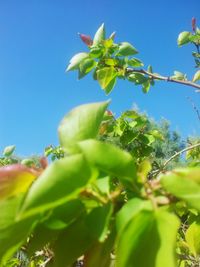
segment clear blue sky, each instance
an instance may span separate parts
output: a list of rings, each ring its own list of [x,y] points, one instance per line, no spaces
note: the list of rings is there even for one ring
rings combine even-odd
[[[57,132],[57,126],[64,115],[73,107],[83,103],[112,99],[111,109],[117,114],[132,107],[135,102],[141,110],[147,111],[149,115],[157,120],[164,117],[171,121],[172,127],[185,136],[192,134],[199,134],[200,128],[200,123],[187,97],[191,97],[199,109],[200,94],[194,93],[194,88],[168,83],[160,82],[155,85],[147,95],[143,94],[139,88],[127,82],[120,81],[112,93],[107,98],[96,82],[92,80],[91,75],[82,80],[78,81],[76,72],[65,73],[65,69],[70,58],[76,53],[86,49],[84,45],[79,39],[77,32],[93,35],[102,22],[105,22],[108,34],[115,30],[117,33],[116,42],[127,41],[133,44],[140,52],[138,58],[142,59],[147,65],[152,64],[155,72],[165,75],[170,75],[174,69],[187,73],[191,77],[194,72],[194,64],[191,54],[193,47],[187,47],[177,48],[176,41],[178,33],[184,30],[190,30],[191,18],[196,17],[200,26],[200,0],[159,0],[145,1],[126,0],[122,1],[114,0],[75,0],[71,1],[39,0],[0,0],[0,97],[1,101],[0,108],[0,151],[7,145],[15,144],[19,155],[41,154],[45,146],[58,143]]]

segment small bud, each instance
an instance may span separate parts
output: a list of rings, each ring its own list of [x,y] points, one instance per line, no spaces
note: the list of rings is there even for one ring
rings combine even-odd
[[[194,16],[192,19],[192,29],[195,33],[196,29],[196,18]]]
[[[91,46],[93,43],[93,41],[90,36],[83,34],[78,33],[81,39],[87,46]]]
[[[114,39],[116,35],[116,32],[114,32],[110,35],[109,39],[115,40]]]
[[[44,169],[47,168],[48,164],[48,161],[46,157],[41,157],[40,160],[41,167]]]
[[[113,115],[112,111],[108,110],[106,110],[106,115],[110,116],[114,116]]]

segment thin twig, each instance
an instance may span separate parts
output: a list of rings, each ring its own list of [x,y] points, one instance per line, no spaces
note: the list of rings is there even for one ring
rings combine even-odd
[[[192,145],[181,150],[182,151],[177,152],[166,161],[165,162],[162,167],[163,168],[165,168],[168,163],[175,158],[185,152],[191,150],[195,148],[200,147],[200,143],[198,143],[193,145]]]
[[[183,149],[178,152],[177,152],[167,160],[164,163],[161,168],[152,172],[153,177],[155,175],[157,175],[163,171],[170,161],[171,161],[178,156],[187,151],[191,150],[195,148],[200,147],[200,143],[198,143],[187,147]]]
[[[139,73],[144,74],[150,77],[151,78],[159,80],[162,80],[168,82],[172,82],[182,84],[184,85],[193,87],[199,89],[199,90],[196,90],[196,92],[200,92],[200,91],[200,85],[191,81],[181,80],[180,80],[165,76],[162,76],[158,74],[151,73],[145,70],[141,69],[138,70],[138,69],[127,68],[126,71],[127,74],[134,73]]]
[[[191,103],[193,108],[197,115],[199,122],[200,120],[200,114],[199,110],[196,106],[192,99],[189,97],[187,97],[188,99]]]

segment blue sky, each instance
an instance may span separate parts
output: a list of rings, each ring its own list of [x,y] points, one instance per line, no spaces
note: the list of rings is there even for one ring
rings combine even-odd
[[[151,64],[156,72],[165,75],[171,75],[174,69],[187,73],[190,78],[195,71],[193,60],[191,56],[192,46],[178,48],[176,44],[178,33],[184,30],[191,30],[191,17],[196,17],[200,26],[200,0],[172,0],[164,1],[160,0],[144,1],[127,0],[121,1],[115,0],[104,0],[100,1],[90,0],[57,1],[53,0],[0,0],[0,97],[1,101],[0,110],[0,151],[7,145],[16,144],[18,155],[42,154],[44,147],[49,145],[58,143],[57,132],[58,125],[63,116],[73,107],[83,103],[100,101],[111,98],[112,102],[110,107],[114,113],[119,114],[125,110],[130,108],[136,103],[141,110],[158,120],[164,117],[171,121],[172,128],[178,130],[183,136],[192,135],[199,135],[200,125],[196,114],[187,98],[190,97],[199,109],[200,94],[195,93],[193,88],[170,83],[158,82],[146,96],[142,93],[140,87],[136,87],[130,83],[121,80],[111,94],[107,97],[90,75],[79,81],[75,72],[65,73],[65,69],[70,59],[75,53],[86,50],[85,46],[79,39],[77,32],[85,33],[93,36],[98,27],[105,21],[108,36],[113,31],[117,31],[116,42],[127,41],[133,44],[140,52],[138,56],[146,65]]]

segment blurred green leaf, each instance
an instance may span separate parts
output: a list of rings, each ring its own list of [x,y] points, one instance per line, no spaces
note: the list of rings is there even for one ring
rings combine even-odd
[[[104,242],[109,232],[109,226],[112,213],[113,207],[110,202],[108,204],[92,209],[92,211],[87,215],[86,220],[86,224],[88,228],[89,230],[90,228],[90,234],[96,239],[100,242]]]
[[[99,267],[97,266],[105,267],[109,267],[113,266],[111,264],[112,261],[111,256],[111,252],[112,252],[114,247],[115,235],[114,230],[107,238],[104,242],[105,243],[95,242],[93,245],[90,249],[86,254],[84,258],[84,266],[87,267],[95,267],[93,266]]]
[[[200,168],[197,167],[195,168],[176,169],[172,171],[160,176],[160,181],[163,187],[169,192],[173,195],[183,200],[191,207],[196,209],[200,212],[200,183],[199,185],[200,177]]]
[[[38,179],[32,186],[29,191],[24,201],[22,208],[20,212],[20,217],[24,217],[29,216],[33,214],[38,214],[44,211],[60,205],[70,200],[79,194],[80,192],[87,184],[91,179],[96,177],[96,173],[92,171],[85,160],[81,154],[67,157],[56,161],[51,164],[42,174]]]
[[[86,226],[84,217],[80,218],[65,230],[61,232],[53,246],[53,250],[55,255],[54,262],[56,267],[64,266],[63,265],[64,262],[66,266],[70,266],[91,247],[95,240],[93,236],[90,233],[90,229]]]
[[[122,150],[115,146],[114,145],[98,141],[92,140],[85,140],[87,141],[80,142],[79,145],[81,150],[88,161],[90,163],[106,173],[111,174],[118,177],[119,178],[121,178],[122,182],[124,181],[128,181],[133,185],[136,178],[136,166],[134,161],[131,155],[127,152]]]
[[[200,255],[200,222],[199,220],[192,223],[187,230],[185,235],[186,241],[192,254],[196,257]]]
[[[119,267],[135,266],[140,267],[161,267],[165,266],[176,267],[175,251],[176,237],[179,224],[177,217],[167,212],[161,210],[155,211],[147,211],[141,210],[139,214],[132,219],[123,229],[118,239],[117,246],[116,255],[117,253],[116,266]]]
[[[38,172],[21,164],[11,164],[13,165],[9,165],[1,167],[0,168],[0,200],[26,192],[29,187],[34,180],[36,179],[39,174]]]
[[[77,142],[91,138],[95,138],[98,133],[99,128],[105,112],[109,103],[108,101],[104,102],[101,102],[82,105],[73,109],[72,111],[67,114],[61,122],[58,129],[60,144],[61,142],[62,147],[71,152],[77,152],[78,150],[77,146]]]
[[[15,145],[13,145],[5,147],[4,151],[3,152],[3,156],[8,157],[12,155],[15,150],[16,146],[15,148]]]
[[[134,198],[134,199],[129,200],[121,209],[117,214],[116,219],[116,228],[118,233],[120,233],[129,222],[131,220],[138,214],[143,210],[152,210],[152,206],[150,201],[143,200],[138,198]]]
[[[0,229],[5,228],[12,224],[15,220],[16,215],[21,202],[24,196],[22,195],[24,194],[21,194],[16,197],[14,197],[6,199],[0,201]]]
[[[26,240],[32,229],[35,223],[34,218],[33,219],[32,217],[25,220],[20,221],[16,222],[13,221],[13,224],[5,228],[1,229],[0,230],[0,266],[8,266],[6,265],[5,265],[7,261],[19,248]]]

